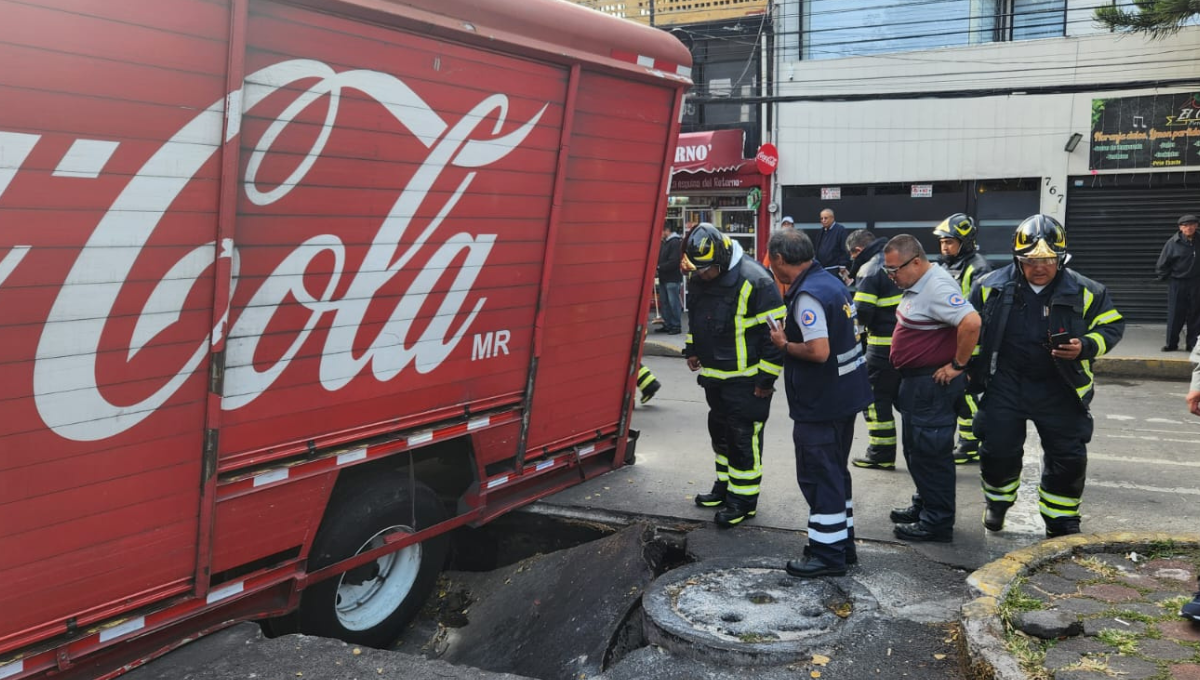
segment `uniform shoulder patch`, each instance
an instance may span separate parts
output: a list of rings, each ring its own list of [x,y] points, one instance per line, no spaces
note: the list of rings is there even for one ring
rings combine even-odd
[[[950,305],[956,307],[965,305],[966,301],[960,293],[954,293],[949,296],[947,300]]]
[[[801,324],[806,327],[811,326],[816,322],[817,318],[815,311],[811,309],[806,309],[801,312]]]

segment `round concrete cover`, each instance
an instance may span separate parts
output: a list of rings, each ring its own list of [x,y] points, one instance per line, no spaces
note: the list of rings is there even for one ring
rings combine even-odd
[[[849,578],[800,579],[787,575],[780,563],[757,560],[722,560],[690,565],[668,572],[653,583],[643,598],[648,639],[674,652],[697,658],[720,657],[725,663],[784,663],[803,658],[816,647],[846,635],[856,622],[879,607],[867,590]]]

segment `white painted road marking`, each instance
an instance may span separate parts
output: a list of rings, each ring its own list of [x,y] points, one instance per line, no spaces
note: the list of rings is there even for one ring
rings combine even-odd
[[[1085,484],[1089,487],[1095,487],[1142,491],[1151,492],[1159,494],[1163,494],[1167,493],[1200,496],[1200,489],[1185,487],[1178,487],[1170,488],[1156,487],[1125,482],[1111,482],[1097,481],[1089,479]]]

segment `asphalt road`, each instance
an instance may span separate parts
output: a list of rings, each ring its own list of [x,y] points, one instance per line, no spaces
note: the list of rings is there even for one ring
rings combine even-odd
[[[1187,414],[1183,400],[1187,383],[1113,380],[1101,380],[1093,407],[1095,435],[1089,449],[1089,471],[1082,509],[1084,531],[1195,531],[1200,510],[1200,419]],[[645,362],[663,383],[663,388],[649,405],[637,407],[632,426],[641,431],[637,464],[553,496],[542,502],[562,508],[698,520],[711,519],[712,511],[695,508],[690,497],[707,490],[714,480],[703,393],[682,358],[646,357]],[[987,535],[981,524],[983,505],[977,465],[958,468],[958,519],[953,543],[915,546],[922,554],[940,563],[972,570],[1013,550],[1042,540],[1044,529],[1036,507],[1036,485],[1040,473],[1041,451],[1037,435],[1030,426],[1018,505],[1010,512],[1005,532]],[[771,417],[765,429],[763,490],[755,525],[784,529],[804,529],[808,510],[796,485],[790,423],[782,391],[774,397]],[[893,506],[905,505],[914,488],[901,460],[894,471],[853,469],[856,531],[860,540],[896,542],[887,513]],[[866,432],[861,420],[855,436],[855,452],[865,449]]]

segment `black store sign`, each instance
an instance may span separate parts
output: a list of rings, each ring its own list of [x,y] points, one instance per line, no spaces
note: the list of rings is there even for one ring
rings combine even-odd
[[[1090,151],[1090,168],[1096,170],[1163,168],[1200,165],[1200,93],[1181,93],[1181,94],[1103,99],[1094,99],[1092,103],[1092,127]]]

